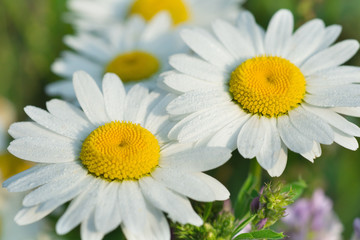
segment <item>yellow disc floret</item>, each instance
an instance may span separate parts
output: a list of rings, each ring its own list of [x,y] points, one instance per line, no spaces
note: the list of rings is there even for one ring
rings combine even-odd
[[[145,20],[149,20],[159,12],[162,11],[168,11],[170,14],[175,25],[187,21],[189,18],[189,13],[186,6],[182,0],[136,0],[132,6],[130,10],[130,14],[138,14],[142,16]]]
[[[147,175],[158,165],[160,154],[160,147],[158,141],[152,133],[138,124],[134,124],[130,122],[123,122],[115,121],[101,126],[96,129],[87,137],[83,143],[80,155],[80,159],[89,172],[94,175],[109,180],[135,180]]]
[[[246,111],[250,113],[268,117],[276,117],[282,115],[287,114],[289,110],[296,108],[303,100],[305,93],[306,81],[304,76],[298,67],[286,59],[280,57],[264,56],[250,58],[240,65],[232,72],[229,84],[229,90],[232,94],[235,101]]]
[[[134,51],[121,54],[114,58],[106,67],[105,72],[111,72],[116,74],[120,77],[123,82],[138,81],[146,79],[150,77],[158,71],[160,66],[158,59],[152,55],[146,52],[140,51]]]

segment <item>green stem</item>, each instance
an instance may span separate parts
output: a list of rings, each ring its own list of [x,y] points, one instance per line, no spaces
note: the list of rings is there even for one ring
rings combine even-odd
[[[206,222],[206,221],[209,216],[210,215],[213,204],[213,202],[210,202],[206,203],[206,204],[203,217],[203,221]]]
[[[258,192],[260,190],[261,184],[262,169],[260,165],[258,163],[256,159],[252,159],[250,163],[249,175],[250,174],[252,174],[256,179],[256,183],[255,188]]]

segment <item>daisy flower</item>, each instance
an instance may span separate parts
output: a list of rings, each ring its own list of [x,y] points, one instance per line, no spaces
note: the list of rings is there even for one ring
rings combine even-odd
[[[8,148],[9,152],[20,158],[35,162],[41,163],[5,181],[2,185],[11,192],[32,190],[23,200],[23,209],[16,214],[15,221],[20,225],[32,223],[44,217],[66,202],[71,200],[69,207],[57,222],[56,227],[57,234],[65,234],[81,223],[81,239],[99,239],[120,225],[127,238],[139,240],[143,239],[152,240],[170,239],[170,231],[167,220],[162,211],[166,212],[169,218],[183,224],[188,223],[199,226],[203,220],[195,213],[187,197],[199,201],[226,200],[230,195],[225,187],[216,180],[202,172],[216,167],[227,161],[231,155],[231,150],[220,147],[209,148],[205,147],[195,148],[191,145],[171,142],[166,137],[171,124],[164,108],[174,97],[156,92],[150,92],[140,84],[136,85],[126,93],[121,81],[115,74],[106,74],[102,83],[102,93],[91,76],[81,71],[74,74],[73,82],[77,98],[82,110],[62,100],[52,100],[47,103],[47,111],[31,106],[26,107],[25,111],[34,122],[22,122],[11,125],[9,132],[15,139]]]
[[[67,36],[63,39],[67,45],[75,51],[64,51],[61,57],[54,62],[52,66],[52,71],[65,79],[52,83],[47,86],[46,90],[49,95],[60,95],[67,99],[74,99],[75,95],[73,89],[71,79],[74,72],[78,70],[82,70],[88,72],[94,79],[101,79],[104,73],[109,72],[116,73],[122,80],[128,88],[138,82],[143,82],[150,88],[155,88],[156,84],[155,80],[161,72],[169,69],[168,59],[171,54],[182,52],[186,49],[176,31],[172,29],[170,16],[166,13],[160,13],[149,22],[147,24],[141,17],[135,16],[129,19],[126,23],[112,26],[108,28],[101,34],[97,36],[89,33],[80,33],[76,36]]]
[[[125,21],[128,16],[136,15],[140,15],[148,21],[152,19],[156,14],[162,11],[168,11],[175,25],[181,24],[200,25],[209,25],[212,20],[219,17],[234,18],[238,12],[241,4],[243,0],[162,0],[69,0],[68,7],[71,11],[67,17],[68,21],[74,24],[78,30],[93,31],[97,31],[105,26]]]
[[[236,27],[219,19],[212,25],[214,34],[199,29],[183,30],[181,34],[184,41],[198,56],[182,54],[175,55],[170,58],[170,63],[175,70],[164,74],[160,84],[167,89],[179,95],[167,107],[168,112],[180,120],[169,133],[169,137],[184,142],[206,141],[209,146],[226,146],[232,149],[237,149],[246,158],[256,157],[259,164],[273,176],[280,176],[286,166],[288,149],[298,153],[311,161],[321,155],[320,144],[330,144],[334,142],[354,151],[359,146],[354,136],[360,136],[360,129],[341,115],[360,116],[360,84],[360,68],[351,66],[340,66],[357,52],[360,44],[355,40],[346,40],[332,45],[341,32],[341,28],[336,25],[325,27],[323,21],[316,19],[309,21],[293,33],[293,16],[289,10],[279,10],[272,18],[266,32],[256,24],[254,17],[247,11],[239,16]]]

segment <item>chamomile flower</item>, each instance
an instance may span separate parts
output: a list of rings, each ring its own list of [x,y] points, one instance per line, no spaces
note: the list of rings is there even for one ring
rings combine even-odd
[[[171,142],[167,139],[168,130],[172,125],[164,108],[174,97],[156,92],[149,93],[148,89],[139,84],[134,86],[126,93],[121,81],[115,74],[106,74],[102,83],[102,93],[91,76],[81,71],[74,74],[74,86],[78,102],[84,111],[62,100],[52,100],[47,103],[47,111],[31,106],[26,107],[25,111],[34,122],[22,122],[13,124],[8,131],[15,139],[8,148],[11,153],[21,158],[39,163],[38,165],[7,180],[3,185],[11,192],[32,190],[23,200],[23,207],[14,219],[19,224],[27,224],[37,221],[50,213],[59,206],[71,200],[69,207],[56,224],[57,234],[65,234],[81,223],[81,239],[99,239],[120,225],[127,238],[139,240],[143,239],[150,240],[170,239],[170,229],[162,210],[174,221],[196,225],[202,225],[202,219],[195,213],[187,197],[200,201],[226,200],[230,194],[223,185],[213,178],[201,172],[217,167],[227,161],[231,154],[230,149],[219,147],[209,148],[205,147],[195,148],[191,145]]]
[[[177,32],[172,28],[170,16],[166,13],[160,13],[149,22],[147,24],[141,17],[135,16],[131,18],[125,23],[109,27],[101,34],[97,36],[89,33],[80,33],[76,36],[67,36],[63,39],[67,45],[75,51],[65,51],[60,58],[56,60],[52,66],[53,72],[65,79],[49,84],[46,90],[49,95],[60,95],[67,99],[71,99],[75,98],[71,80],[73,73],[78,70],[82,70],[88,72],[94,79],[101,79],[102,75],[107,72],[115,73],[122,79],[127,89],[136,83],[141,82],[151,88],[155,88],[158,75],[162,72],[169,69],[168,58],[172,54],[185,51],[185,46],[180,39]]]
[[[162,11],[169,12],[175,25],[183,24],[196,25],[209,25],[213,19],[220,17],[229,18],[234,18],[239,10],[242,0],[161,0],[87,0],[70,0],[67,7],[72,11],[67,15],[68,20],[74,24],[78,30],[84,31],[98,31],[105,26],[125,21],[127,17],[134,15],[139,15],[147,20],[151,20],[156,14]]]
[[[200,29],[184,30],[181,34],[184,41],[198,56],[182,54],[175,55],[170,58],[170,63],[175,70],[164,74],[160,84],[179,96],[166,107],[171,116],[181,119],[169,133],[169,137],[184,142],[206,141],[209,146],[226,146],[232,149],[237,149],[246,158],[256,157],[259,164],[273,176],[280,176],[286,166],[288,149],[298,153],[311,161],[321,155],[320,144],[330,144],[334,142],[353,150],[358,149],[358,144],[354,136],[360,136],[360,129],[341,115],[360,116],[360,84],[360,68],[351,66],[340,66],[354,55],[360,46],[356,40],[346,40],[332,45],[342,29],[336,25],[325,27],[323,21],[316,19],[309,21],[293,33],[293,16],[289,10],[279,10],[272,18],[266,32],[256,24],[254,17],[247,11],[239,16],[236,27],[220,19],[213,24],[214,35]]]

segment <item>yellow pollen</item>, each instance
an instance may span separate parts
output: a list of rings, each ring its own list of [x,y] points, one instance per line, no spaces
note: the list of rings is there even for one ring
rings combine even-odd
[[[144,19],[148,21],[160,11],[168,11],[172,18],[174,25],[185,22],[189,19],[189,13],[185,4],[182,0],[136,0],[132,6],[130,10],[130,14],[137,14],[141,15]]]
[[[160,147],[158,141],[152,133],[138,124],[134,124],[130,122],[123,122],[115,121],[101,126],[90,133],[83,143],[80,155],[80,159],[89,172],[94,175],[110,181],[117,180],[136,180],[147,175],[158,165],[160,154]]]
[[[139,81],[150,77],[154,74],[159,70],[160,66],[158,59],[152,55],[146,52],[140,51],[134,51],[121,54],[114,58],[106,67],[105,72],[111,72],[116,74],[120,77],[123,82],[135,81]]]
[[[303,100],[306,89],[306,81],[304,76],[298,67],[286,59],[280,57],[264,56],[250,58],[240,65],[232,72],[229,84],[229,90],[232,94],[235,101],[246,111],[250,113],[268,117],[275,117],[286,114],[292,109],[296,108]]]

